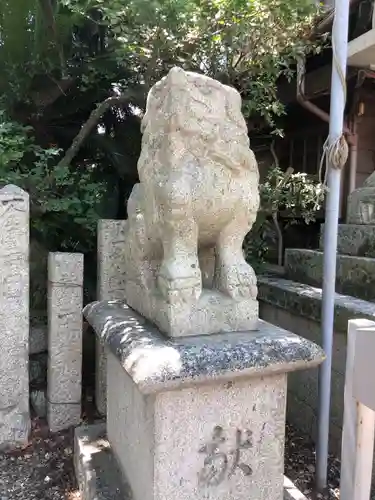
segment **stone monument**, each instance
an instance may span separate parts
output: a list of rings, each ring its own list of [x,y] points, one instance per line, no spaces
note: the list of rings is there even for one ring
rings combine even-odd
[[[313,343],[258,319],[256,276],[243,257],[242,242],[255,219],[259,203],[257,164],[249,146],[245,122],[241,114],[241,99],[236,91],[204,76],[174,68],[150,92],[143,124],[143,144],[138,166],[140,183],[135,186],[128,204],[129,221],[125,229],[122,272],[126,278],[124,299],[96,302],[85,307],[84,314],[105,347],[107,356],[107,430],[100,427],[78,429],[76,435],[76,468],[83,499],[106,498],[145,500],[283,500],[283,460],[287,372],[317,366],[324,358],[324,352]],[[100,445],[111,458],[106,467],[113,472],[116,464],[119,480],[103,482],[104,463],[88,458],[104,435],[106,444]],[[107,497],[100,496],[98,490],[104,483],[108,485]]]
[[[1,348],[0,355],[0,449],[13,448],[25,445],[28,441],[30,429],[29,394],[29,288],[29,195],[20,188],[14,185],[8,185],[0,189],[0,344]]]
[[[142,150],[138,165],[140,183],[133,188],[128,204],[129,219],[125,237],[127,244],[124,250],[126,276],[125,295],[130,306],[154,323],[164,332],[173,337],[229,331],[253,330],[257,327],[258,313],[256,279],[253,269],[245,260],[242,249],[243,240],[255,221],[259,204],[258,180],[259,176],[256,160],[249,146],[246,123],[241,112],[241,98],[237,91],[207,77],[174,68],[149,93],[146,112],[142,124],[143,133]]]

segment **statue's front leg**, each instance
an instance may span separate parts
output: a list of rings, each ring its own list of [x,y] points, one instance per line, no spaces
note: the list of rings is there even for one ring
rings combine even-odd
[[[216,264],[214,284],[215,288],[235,299],[240,299],[249,298],[256,299],[257,295],[257,282],[255,273],[253,269],[245,260],[242,248],[243,241],[246,235],[250,230],[256,218],[256,212],[253,213],[238,213],[226,227],[221,232],[218,239],[216,247]]]
[[[197,255],[198,237],[198,228],[192,213],[192,199],[190,187],[185,178],[176,174],[176,177],[170,177],[167,182],[158,188],[158,205],[160,217],[160,235],[164,253],[158,277],[158,285],[161,292],[169,303],[196,301],[201,293],[201,274]]]

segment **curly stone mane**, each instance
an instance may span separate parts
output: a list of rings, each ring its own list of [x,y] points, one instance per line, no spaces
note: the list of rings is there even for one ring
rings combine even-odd
[[[194,74],[186,72],[178,75],[181,80],[178,86],[178,112],[172,116],[168,116],[171,96],[166,79],[162,79],[149,94],[147,102],[147,111],[142,121],[143,145],[153,145],[152,149],[155,155],[163,155],[164,151],[160,151],[162,133],[173,135],[174,141],[180,146],[179,155],[182,160],[192,158],[205,168],[221,165],[235,173],[244,169],[251,170],[254,163],[252,154],[249,155],[249,142],[246,123],[241,112],[241,100],[239,94],[231,87],[222,85],[214,80],[200,76],[200,79],[194,82]],[[144,169],[153,169],[148,148],[142,148],[142,152],[147,151],[147,156],[141,154],[138,165],[138,170],[141,176]],[[223,87],[225,91],[225,98],[222,102],[223,106],[217,107],[217,94],[223,95]],[[185,85],[187,77],[195,83],[195,85]],[[233,142],[238,143],[233,156]],[[176,94],[176,82],[174,82],[174,97]],[[232,145],[229,156],[228,143]]]

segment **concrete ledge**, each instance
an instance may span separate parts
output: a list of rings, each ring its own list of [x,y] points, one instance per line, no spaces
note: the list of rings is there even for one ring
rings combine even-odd
[[[375,225],[343,224],[338,225],[338,245],[337,250],[338,254],[356,256],[375,257]],[[324,246],[324,224],[322,224],[320,234],[320,250],[323,250]]]
[[[132,497],[129,486],[124,482],[109,443],[106,436],[106,429],[105,422],[91,425],[82,426],[75,429],[74,459],[75,470],[80,492],[83,500],[132,500]],[[295,486],[289,479],[284,476],[284,500],[306,500],[306,498]]]
[[[344,255],[337,255],[337,264],[336,287],[337,292],[366,300],[375,300],[375,288],[373,285],[373,278],[375,274],[375,258],[359,257]],[[287,249],[285,253],[285,269],[287,277],[298,282],[305,283],[314,286],[322,286],[323,272],[323,253],[315,250],[299,249]]]
[[[321,348],[309,341],[269,323],[259,320],[258,330],[249,332],[236,332],[189,337],[169,338],[162,335],[157,328],[123,302],[117,301],[102,301],[85,306],[84,315],[101,340],[116,357],[124,369],[143,394],[150,394],[174,389],[181,386],[204,384],[235,379],[239,377],[254,377],[287,372],[314,367],[321,363],[325,356]]]
[[[285,279],[265,276],[258,276],[258,293],[260,301],[267,303],[292,312],[293,314],[302,316],[315,321],[320,322],[321,318],[322,289]],[[346,334],[349,319],[364,318],[371,320],[375,320],[375,303],[336,293],[335,300],[335,330]]]

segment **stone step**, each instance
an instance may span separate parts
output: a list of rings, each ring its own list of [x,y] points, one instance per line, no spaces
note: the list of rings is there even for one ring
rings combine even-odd
[[[292,312],[293,315],[297,315],[320,323],[321,317],[322,289],[313,286],[286,279],[260,275],[258,278],[258,295],[260,302],[282,309]],[[375,303],[350,296],[337,293],[335,295],[335,311],[334,315],[335,331],[346,333],[349,319],[359,319],[366,318],[364,319],[375,320]]]
[[[342,224],[340,224],[338,228],[338,253],[341,254],[356,256],[375,257],[375,225]],[[320,233],[320,249],[323,250],[324,240],[324,225],[322,223]]]
[[[367,300],[375,300],[375,258],[359,257],[347,255],[337,255],[336,288],[336,292]],[[320,287],[322,286],[323,266],[323,252],[314,250],[300,249],[287,249],[285,253],[285,273],[287,278],[298,282]]]

